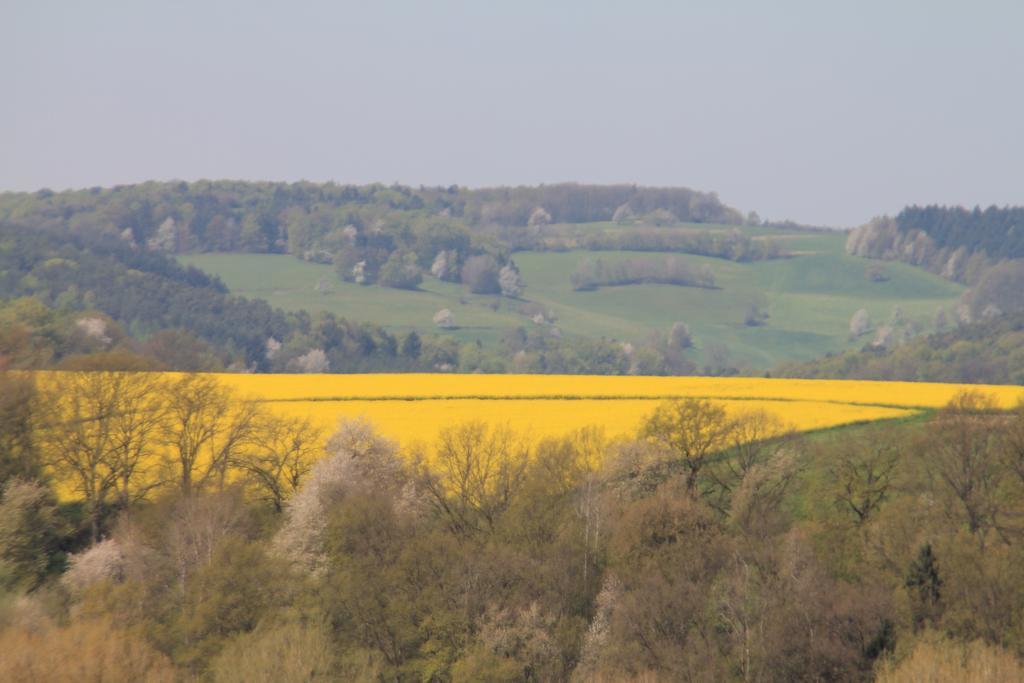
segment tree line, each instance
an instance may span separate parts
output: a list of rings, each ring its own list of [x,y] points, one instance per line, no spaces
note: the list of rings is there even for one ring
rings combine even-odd
[[[426,275],[466,284],[472,292],[480,292],[479,282],[465,277],[480,258],[492,259],[510,278],[519,276],[508,256],[516,249],[546,249],[539,231],[553,222],[573,223],[641,218],[657,225],[679,221],[742,224],[742,215],[721,203],[716,196],[687,189],[565,184],[548,186],[481,189],[369,185],[365,186],[305,183],[252,183],[228,181],[202,181],[194,183],[168,182],[73,191],[0,194],[0,218],[33,229],[118,241],[138,252],[178,253],[219,251],[224,252],[288,253],[307,261],[333,264],[342,281],[414,290]],[[523,291],[521,279],[511,291]]]
[[[673,256],[669,256],[662,260],[642,259],[630,259],[619,261],[585,258],[580,261],[570,276],[570,281],[575,291],[591,291],[601,287],[640,284],[666,284],[714,289],[714,275],[710,267],[704,264],[695,268],[683,260]]]
[[[61,229],[73,234],[109,235],[162,252],[219,251],[290,253],[308,260],[330,261],[336,252],[356,247],[393,252],[396,245],[416,252],[424,268],[443,250],[459,251],[464,259],[494,240],[495,228],[511,227],[524,234],[549,223],[575,223],[613,220],[616,215],[654,215],[657,220],[738,224],[744,221],[740,213],[722,204],[716,196],[683,188],[655,188],[566,184],[531,187],[478,189],[371,185],[363,186],[306,183],[267,183],[224,181],[201,181],[193,183],[167,182],[74,191],[0,194],[0,218],[37,228]]]
[[[616,232],[598,232],[588,229],[579,240],[579,247],[589,251],[610,251],[677,252],[741,262],[748,262],[785,257],[778,243],[770,239],[754,239],[750,235],[738,230],[697,231],[685,230],[662,230],[647,228],[635,228]]]
[[[72,232],[130,233],[124,237],[168,251],[293,251],[310,245],[310,233],[318,238],[351,225],[362,231],[405,213],[407,220],[425,216],[448,217],[465,226],[505,225],[524,227],[544,223],[578,223],[613,220],[616,214],[644,215],[659,210],[671,215],[673,221],[742,224],[742,214],[722,204],[716,195],[683,188],[654,188],[631,185],[585,185],[570,183],[540,186],[475,189],[456,187],[361,186],[303,182],[282,183],[203,180],[196,182],[149,182],[133,185],[59,192],[0,193],[0,218],[40,227],[66,227]]]
[[[493,680],[967,680],[969,671],[989,668],[1012,680],[1022,674],[1024,579],[1021,574],[1024,499],[1024,412],[999,410],[983,395],[965,394],[923,421],[800,436],[763,412],[730,412],[704,399],[666,401],[653,410],[633,436],[609,440],[596,428],[538,441],[504,426],[475,422],[441,425],[434,443],[396,445],[363,422],[344,422],[327,441],[289,420],[270,430],[261,410],[202,377],[163,378],[95,373],[61,379],[6,373],[0,399],[0,591],[0,678],[57,680],[74,671],[103,680]],[[131,463],[146,450],[168,466],[142,475]],[[58,502],[53,489],[64,479],[69,471],[78,503]],[[81,498],[89,491],[107,491],[102,515]],[[171,389],[155,395],[146,386],[168,381]]]

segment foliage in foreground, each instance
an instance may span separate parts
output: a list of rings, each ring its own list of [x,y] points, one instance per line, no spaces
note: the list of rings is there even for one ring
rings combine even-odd
[[[1019,672],[1024,615],[1024,412],[1000,412],[985,395],[963,394],[927,422],[871,426],[802,438],[763,413],[729,414],[704,399],[685,399],[663,403],[634,437],[610,441],[594,428],[537,443],[506,427],[473,422],[445,426],[436,442],[403,451],[362,422],[343,423],[310,469],[282,471],[279,504],[260,480],[243,476],[246,461],[231,447],[259,433],[244,407],[214,393],[191,404],[188,423],[217,428],[215,456],[184,477],[191,443],[181,412],[168,433],[177,437],[175,468],[157,489],[116,485],[95,516],[88,505],[56,507],[46,491],[55,449],[84,428],[41,412],[0,426],[5,443],[25,443],[29,451],[1,452],[6,473],[0,518],[4,597],[0,607],[0,639],[7,678],[135,680],[492,680],[785,680],[913,680],[922,670]],[[268,455],[283,460],[290,440],[260,438]],[[204,396],[203,378],[183,378],[186,398]],[[6,438],[21,424],[32,425],[20,439]],[[123,463],[124,449],[112,449],[112,464]],[[935,632],[956,645],[933,645]],[[110,435],[125,429],[107,421]]]

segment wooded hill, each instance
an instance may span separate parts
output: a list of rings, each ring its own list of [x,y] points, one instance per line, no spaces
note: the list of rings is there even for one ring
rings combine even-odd
[[[482,189],[200,181],[144,184],[106,189],[0,195],[4,318],[10,323],[0,353],[16,356],[14,336],[31,337],[48,350],[29,362],[37,368],[104,345],[148,356],[166,368],[312,372],[440,370],[445,371],[669,374],[762,372],[787,359],[808,359],[860,343],[847,337],[849,317],[863,309],[875,317],[898,314],[907,324],[897,343],[933,328],[936,309],[948,311],[947,319],[979,320],[1017,311],[1024,272],[1014,261],[992,264],[1018,253],[1012,245],[997,253],[1000,232],[1013,235],[1019,210],[910,209],[852,233],[844,255],[842,234],[768,225],[722,204],[714,194],[684,189],[575,185]],[[904,258],[917,265],[944,264],[976,286],[959,302],[962,288],[901,264],[876,265],[856,257]],[[85,342],[82,329],[81,317],[103,321],[104,329]],[[975,252],[961,245],[975,223],[984,237]],[[671,329],[689,329],[687,346],[673,345]],[[908,253],[905,242],[913,224],[928,228],[918,232]],[[640,252],[666,252],[672,256],[633,256]]]
[[[1024,384],[1024,313],[1001,316],[912,340],[908,343],[888,350],[867,345],[862,350],[833,355],[808,363],[786,365],[771,374],[783,377],[895,380],[962,383]]]
[[[740,225],[744,216],[721,203],[716,195],[683,188],[647,188],[628,185],[607,186],[566,184],[472,190],[458,187],[436,188],[374,185],[362,186],[329,184],[222,181],[192,182],[149,182],[136,185],[62,192],[10,193],[0,195],[0,217],[30,226],[66,227],[69,231],[113,234],[169,252],[208,251],[289,252],[301,256],[307,251],[347,244],[344,228],[351,226],[360,234],[371,230],[400,238],[402,232],[464,232],[459,228],[491,226],[527,227],[553,223],[583,223],[654,214],[662,220]],[[444,245],[435,245],[431,259]]]
[[[924,267],[949,279],[968,284],[976,283],[988,267],[1003,261],[1024,258],[1024,207],[995,207],[967,209],[960,207],[926,206],[910,206],[901,211],[895,218],[886,217],[878,218],[851,232],[847,245],[848,252],[854,255],[885,260],[898,260]]]
[[[461,345],[453,339],[411,332],[398,336],[377,325],[348,320],[329,312],[283,311],[260,299],[230,295],[218,279],[114,235],[44,226],[29,227],[0,221],[0,356],[18,368],[77,367],[78,358],[91,353],[89,363],[110,369],[229,370],[271,372],[319,372],[476,370],[505,371],[498,356],[522,352],[537,360],[533,372],[621,374],[629,370],[629,362],[619,344],[604,340],[570,339],[524,332],[509,339],[503,348],[485,352],[474,345]]]

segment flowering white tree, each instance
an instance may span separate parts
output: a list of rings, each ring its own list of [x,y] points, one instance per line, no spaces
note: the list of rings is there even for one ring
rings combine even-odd
[[[442,329],[451,329],[455,327],[455,319],[453,314],[450,309],[445,308],[440,310],[433,316],[433,323]]]
[[[502,267],[499,273],[499,285],[503,296],[510,297],[519,297],[522,293],[524,288],[521,276],[519,271],[515,264],[510,260],[506,265]]]
[[[366,284],[368,280],[366,271],[367,262],[364,260],[358,262],[353,266],[352,271],[353,280],[358,284]]]
[[[330,370],[330,364],[323,349],[315,348],[293,360],[288,364],[289,368],[298,372],[310,374],[325,373]]]
[[[849,325],[850,335],[853,337],[858,337],[866,333],[870,328],[870,317],[868,312],[863,308],[855,312],[851,318]]]
[[[377,435],[366,420],[343,420],[326,446],[327,455],[314,466],[303,485],[287,504],[285,521],[274,540],[274,548],[284,557],[311,572],[323,571],[325,561],[324,536],[327,526],[327,512],[353,491],[365,492],[374,489],[393,490],[402,485],[404,466],[395,443]]]
[[[279,353],[282,346],[281,342],[270,336],[265,343],[265,356],[267,360],[272,360]]]
[[[169,217],[163,221],[154,234],[147,242],[148,249],[158,251],[173,252],[177,250],[178,242],[178,231],[177,226],[173,218]]]
[[[459,272],[458,265],[458,254],[456,251],[440,250],[435,257],[430,269],[431,274],[438,279],[450,281],[457,280]]]
[[[532,212],[529,218],[528,223],[529,226],[538,226],[551,224],[552,219],[551,214],[542,207],[536,207]]]
[[[613,215],[612,220],[617,223],[627,223],[631,221],[636,217],[632,209],[627,202],[617,207]]]
[[[61,576],[61,583],[73,593],[80,593],[88,587],[99,582],[118,582],[124,578],[126,558],[121,543],[112,537],[99,542],[79,553],[70,556],[68,570]]]
[[[342,230],[342,234],[345,239],[350,246],[354,246],[358,235],[358,231],[356,227],[352,225],[346,225]]]
[[[112,342],[112,338],[107,334],[107,323],[104,319],[97,317],[84,317],[77,320],[75,323],[76,328],[87,338],[95,341],[104,346],[108,345]]]

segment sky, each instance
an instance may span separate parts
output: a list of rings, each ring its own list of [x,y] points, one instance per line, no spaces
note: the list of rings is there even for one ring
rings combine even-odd
[[[152,179],[234,179],[481,186],[576,182],[684,186],[717,193],[725,203],[766,218],[840,227],[856,225],[909,204],[1024,205],[1024,3],[1019,0],[698,1],[506,0],[447,1],[93,0],[0,0],[0,190],[62,189],[123,184]]]

